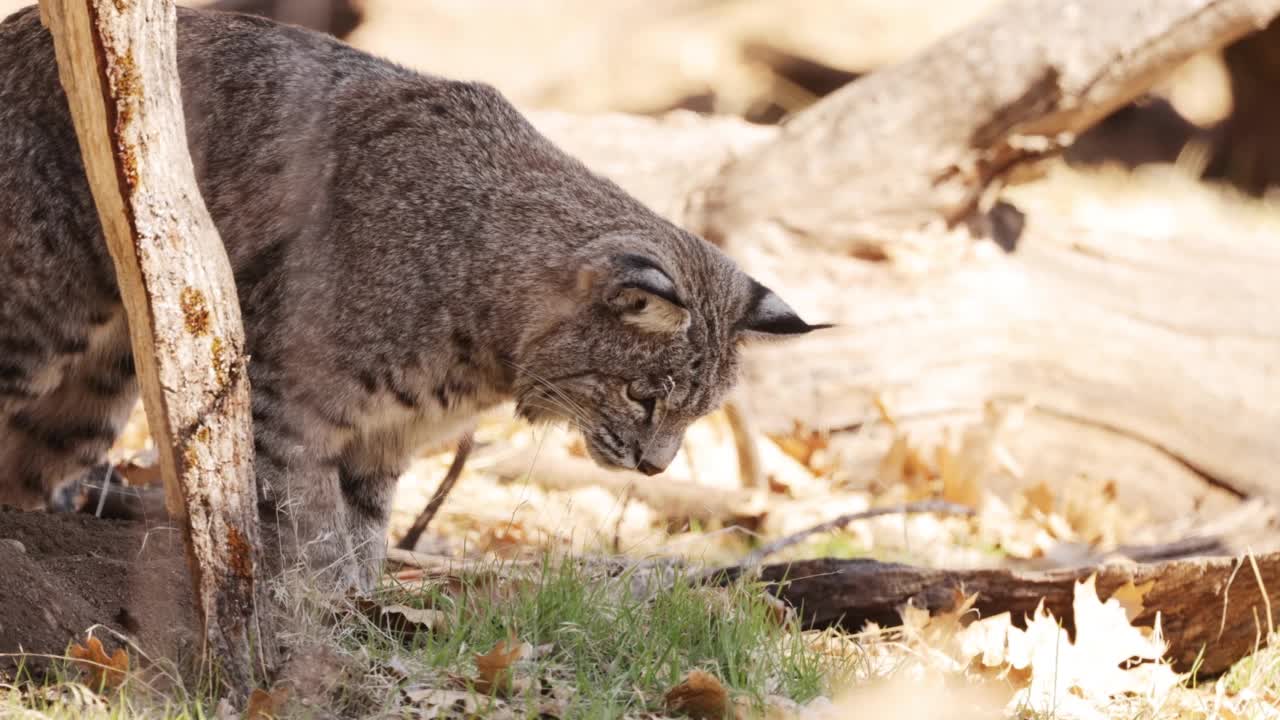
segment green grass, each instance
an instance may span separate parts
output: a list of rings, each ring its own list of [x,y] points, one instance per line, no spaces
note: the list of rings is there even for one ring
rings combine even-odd
[[[390,592],[387,601],[442,610],[449,616],[446,631],[418,636],[408,649],[386,634],[371,633],[351,638],[367,651],[390,655],[407,654],[438,672],[470,677],[474,675],[473,657],[513,635],[534,646],[551,646],[526,672],[546,685],[566,689],[569,699],[561,718],[605,718],[660,709],[665,692],[683,680],[690,670],[698,669],[715,674],[734,695],[759,703],[768,695],[781,695],[804,703],[850,675],[848,664],[816,653],[793,627],[781,625],[760,588],[744,583],[725,588],[707,588],[682,575],[667,579],[661,590],[648,594],[632,592],[632,575],[606,579],[577,563],[548,561],[526,582],[512,584],[505,593],[470,582],[460,594],[404,589]],[[537,717],[538,705],[535,698],[524,707],[528,717]],[[519,707],[523,699],[513,697],[512,704]]]
[[[165,720],[211,720],[214,716],[208,690],[193,693],[184,688],[175,671],[165,662],[153,664],[145,673],[131,672],[121,687],[113,689],[90,685],[90,680],[77,669],[69,658],[50,658],[49,665],[37,674],[28,671],[26,663],[20,663],[13,676],[0,684],[0,718],[49,718],[57,720],[78,720],[82,718],[98,720],[132,720],[136,718],[161,718]]]
[[[854,663],[817,652],[791,622],[782,622],[759,586],[743,582],[719,589],[698,584],[693,578],[668,571],[660,580],[637,570],[611,576],[599,567],[570,560],[548,559],[539,565],[517,569],[495,566],[461,578],[461,584],[402,586],[381,591],[378,602],[439,610],[447,619],[442,628],[405,637],[386,631],[360,612],[334,611],[332,604],[295,597],[292,633],[313,648],[324,646],[343,659],[347,674],[326,700],[326,710],[348,717],[394,714],[412,704],[406,688],[466,689],[459,679],[476,677],[475,657],[512,636],[541,649],[535,658],[515,666],[517,691],[502,699],[475,698],[500,716],[537,718],[548,698],[556,698],[558,718],[613,718],[661,711],[665,693],[697,668],[719,677],[733,698],[760,705],[769,696],[782,696],[804,703],[853,677]],[[167,682],[163,691],[140,675],[122,688],[87,706],[75,697],[96,697],[76,684],[77,671],[63,664],[38,687],[28,684],[22,692],[0,690],[0,717],[20,716],[32,710],[44,717],[162,718],[180,720],[213,718],[215,702],[197,692],[187,693]]]

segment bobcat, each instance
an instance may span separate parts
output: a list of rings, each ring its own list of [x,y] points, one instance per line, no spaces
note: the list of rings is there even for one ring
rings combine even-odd
[[[753,339],[801,334],[816,329],[713,246],[666,221],[547,141],[492,87],[418,74],[323,35],[245,15],[178,9],[178,57],[189,146],[202,194],[229,254],[241,303],[250,358],[256,471],[265,505],[289,518],[294,551],[314,568],[336,568],[335,581],[366,588],[376,579],[392,487],[414,449],[457,433],[480,411],[510,399],[530,421],[566,421],[580,430],[590,455],[601,466],[658,474],[674,458],[687,424],[716,407],[735,381],[740,345]],[[0,23],[0,502],[38,508],[64,486],[98,470],[138,395],[126,318],[83,168],[49,36],[30,7]]]

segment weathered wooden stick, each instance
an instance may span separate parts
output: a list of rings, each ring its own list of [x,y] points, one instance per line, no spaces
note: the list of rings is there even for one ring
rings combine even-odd
[[[812,627],[836,625],[859,630],[868,620],[888,627],[900,624],[898,609],[909,601],[934,613],[951,609],[958,591],[979,594],[975,607],[983,617],[1009,611],[1016,622],[1032,614],[1043,598],[1046,608],[1071,629],[1073,584],[1096,572],[1098,593],[1104,600],[1126,583],[1154,583],[1143,599],[1143,610],[1133,623],[1150,626],[1158,612],[1171,658],[1179,669],[1190,669],[1203,649],[1200,673],[1215,675],[1254,651],[1258,639],[1266,640],[1269,607],[1280,607],[1280,552],[1255,557],[1259,573],[1254,573],[1249,558],[1200,558],[1145,565],[1102,565],[1042,572],[1014,571],[1005,569],[941,570],[867,560],[814,560],[765,566],[760,572],[764,580],[776,584],[777,595],[800,611],[805,625]],[[728,578],[742,573],[731,569]]]
[[[183,528],[196,599],[205,624],[208,657],[217,664],[216,673],[233,695],[247,694],[256,672],[269,658],[275,640],[265,626],[269,613],[259,612],[260,589],[254,582],[259,547],[248,383],[240,312],[229,261],[199,193],[187,147],[176,63],[176,18],[173,0],[40,0],[41,14],[54,39],[61,81],[68,99],[90,186],[113,260],[131,331],[132,346],[149,423],[158,448],[169,513]]]

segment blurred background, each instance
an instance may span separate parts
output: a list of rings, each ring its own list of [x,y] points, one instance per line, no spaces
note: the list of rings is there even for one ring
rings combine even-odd
[[[1001,5],[1002,0],[806,0],[800,13],[794,4],[775,0],[245,0],[184,0],[181,4],[255,13],[328,32],[364,49],[427,72],[492,83],[520,106],[585,113],[612,112],[659,114],[675,109],[738,116],[753,122],[776,123],[862,75],[900,60]],[[1197,57],[1148,94],[1118,112],[1074,145],[1067,158],[1076,163],[1172,163],[1195,141],[1196,159],[1207,178],[1227,178],[1249,192],[1261,193],[1280,176],[1280,131],[1274,121],[1275,87],[1280,86],[1280,27],[1237,42],[1226,50]],[[0,16],[30,3],[25,0],[0,0]]]

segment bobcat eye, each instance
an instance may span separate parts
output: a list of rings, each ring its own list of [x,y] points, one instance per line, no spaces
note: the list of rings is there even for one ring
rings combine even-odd
[[[656,397],[647,397],[637,392],[637,388],[635,383],[630,383],[626,389],[626,395],[629,400],[641,406],[645,413],[645,422],[651,422],[656,410]]]

